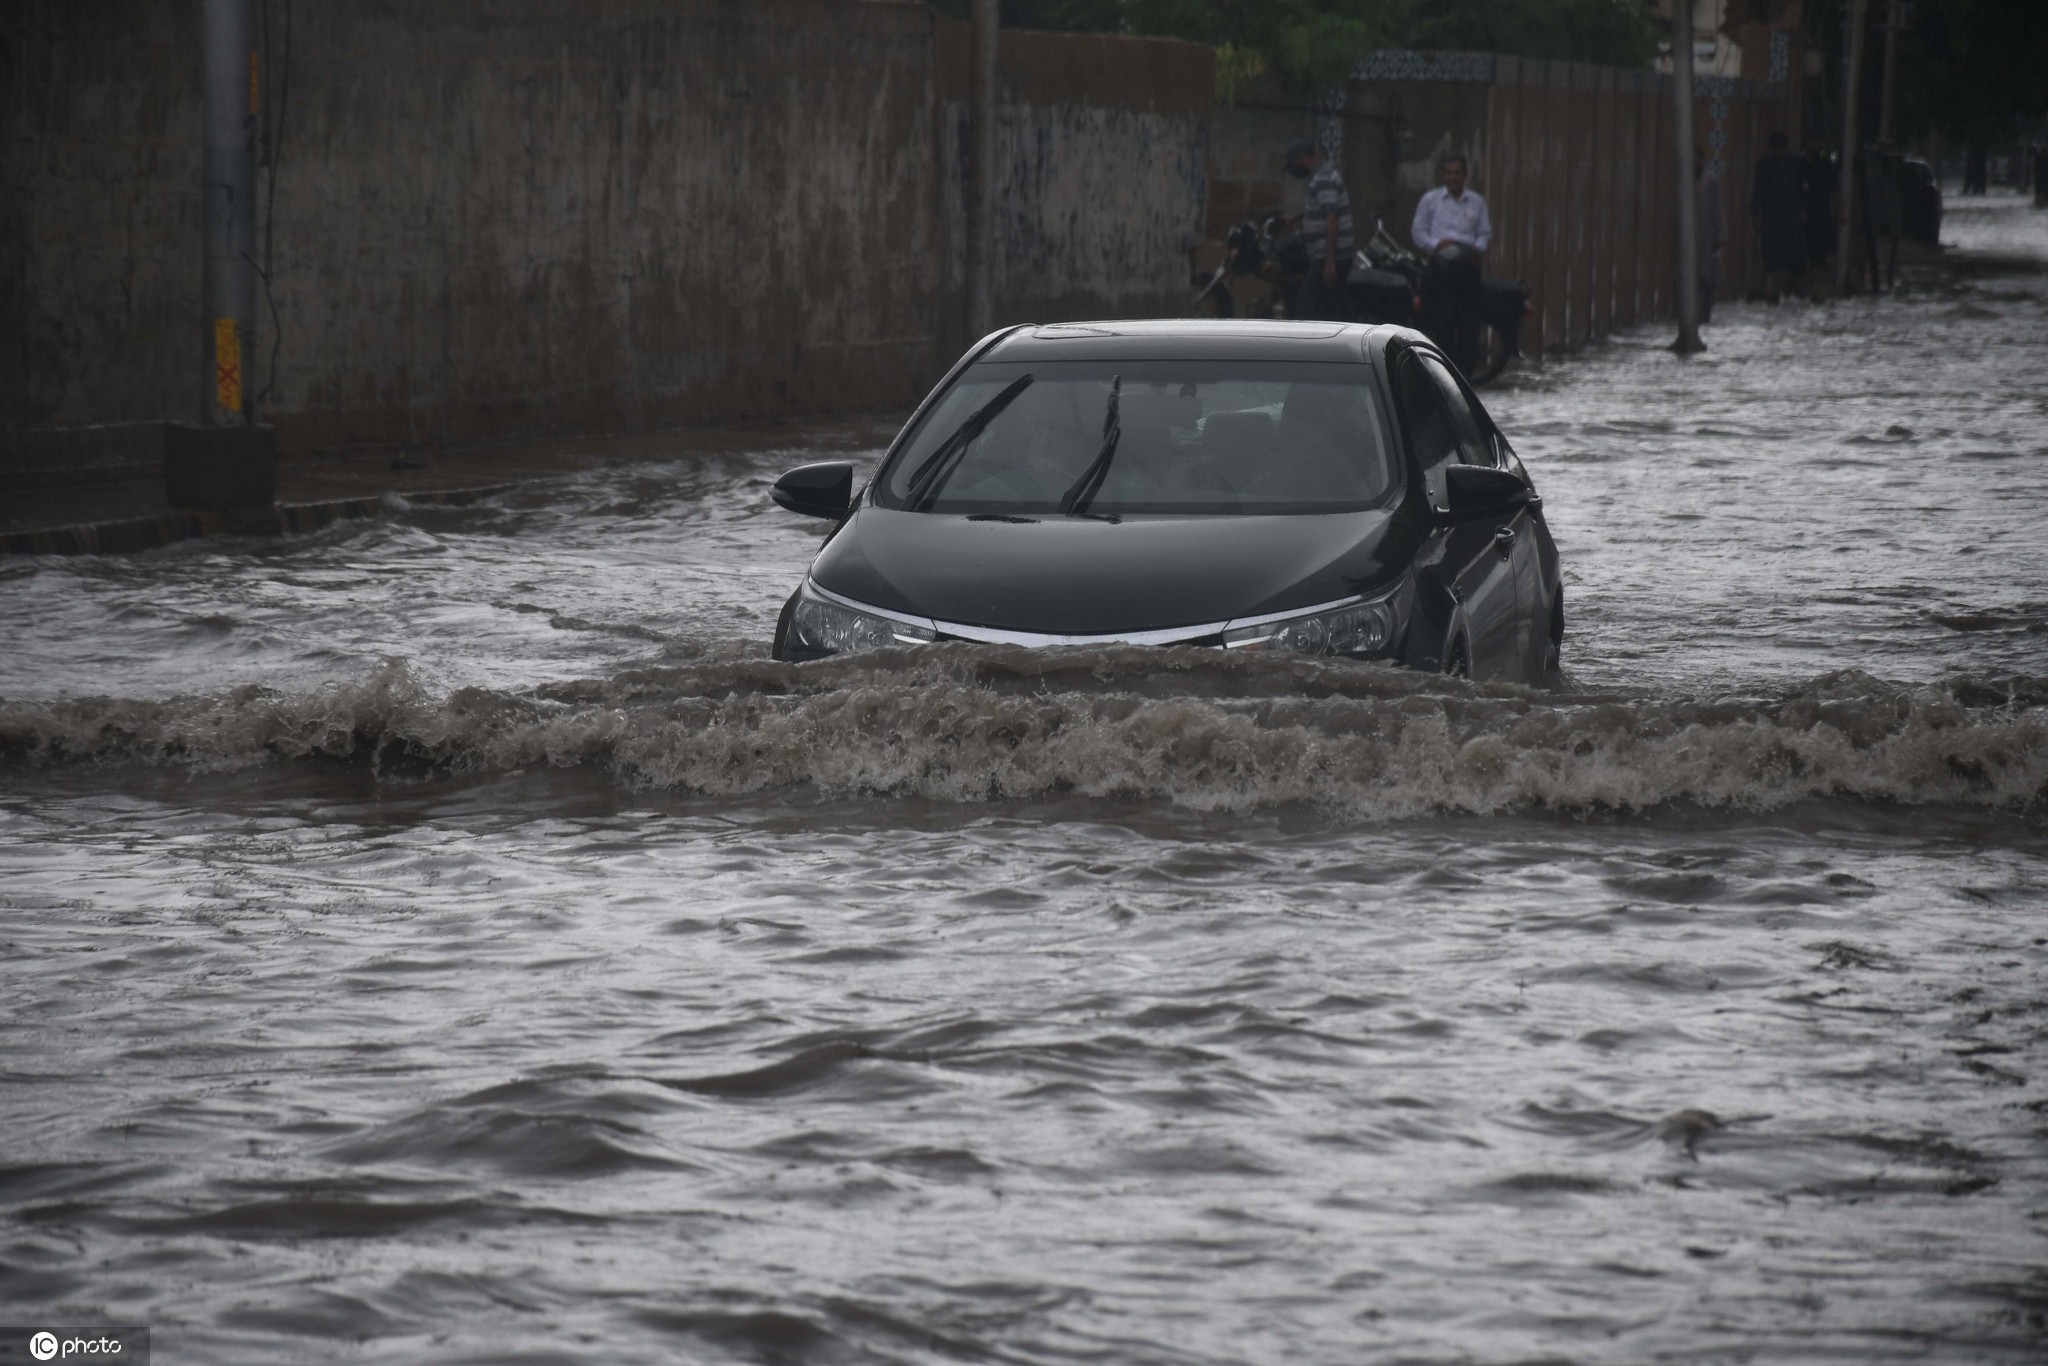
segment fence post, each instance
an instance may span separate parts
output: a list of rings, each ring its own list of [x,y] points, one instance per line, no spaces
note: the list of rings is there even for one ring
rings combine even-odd
[[[1681,0],[1673,5],[1674,133],[1677,153],[1678,207],[1677,242],[1678,335],[1673,348],[1682,355],[1705,349],[1699,335],[1696,170],[1694,165],[1693,20],[1690,0]]]
[[[970,340],[978,339],[993,329],[994,199],[994,169],[999,91],[997,81],[999,15],[998,0],[974,0],[972,15],[973,70],[970,96],[971,166],[967,212],[967,251]]]
[[[1505,276],[1516,267],[1516,255],[1509,236],[1502,230],[1519,202],[1515,171],[1515,153],[1518,130],[1511,116],[1509,86],[1502,84],[1502,75],[1513,76],[1515,67],[1512,57],[1496,60],[1494,81],[1487,88],[1486,140],[1487,158],[1485,193],[1495,230],[1486,261],[1491,273]]]
[[[1858,128],[1867,8],[1867,0],[1853,0],[1850,38],[1849,69],[1846,74],[1843,149],[1840,171],[1840,221],[1838,226],[1836,288],[1838,294],[1847,292],[1851,269],[1851,249],[1859,139]]]
[[[1570,345],[1566,334],[1569,236],[1562,221],[1568,211],[1569,141],[1568,136],[1571,99],[1569,65],[1555,60],[1547,63],[1544,96],[1544,177],[1546,188],[1543,225],[1544,325],[1546,344],[1565,349]]]
[[[1901,0],[1890,0],[1886,25],[1878,144],[1888,149],[1892,146],[1894,122],[1893,116],[1896,81],[1898,36],[1903,24]]]
[[[1637,269],[1639,258],[1639,162],[1641,139],[1639,81],[1632,72],[1621,77],[1622,88],[1617,95],[1616,123],[1618,135],[1617,161],[1615,170],[1616,256],[1614,323],[1618,330],[1633,327],[1638,318]]]
[[[1516,110],[1523,129],[1519,150],[1519,172],[1524,189],[1520,203],[1520,221],[1515,225],[1522,276],[1536,293],[1533,315],[1524,340],[1536,359],[1542,359],[1549,343],[1542,316],[1544,302],[1541,292],[1544,270],[1544,242],[1543,217],[1548,203],[1544,175],[1543,84],[1546,63],[1524,59],[1520,64],[1521,83],[1516,92]]]
[[[1617,192],[1620,131],[1617,115],[1616,71],[1601,70],[1596,97],[1596,187],[1593,199],[1599,213],[1597,240],[1591,247],[1594,253],[1591,323],[1594,336],[1606,336],[1613,330],[1615,297],[1618,196]]]
[[[238,425],[247,422],[245,357],[254,351],[251,332],[255,311],[255,133],[262,74],[257,64],[251,0],[204,0],[204,157],[203,186],[205,221],[204,296],[206,304],[203,419],[215,425]]]

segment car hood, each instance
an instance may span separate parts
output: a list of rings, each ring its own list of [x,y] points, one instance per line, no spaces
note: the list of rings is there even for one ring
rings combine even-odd
[[[1372,590],[1397,575],[1416,551],[1416,539],[1406,520],[1389,510],[1292,516],[1128,517],[1119,522],[1051,515],[1032,521],[971,520],[965,516],[888,510],[869,506],[859,509],[812,564],[812,579],[823,588],[855,601],[948,623],[1044,634],[1107,635],[1203,624],[1309,606]]]

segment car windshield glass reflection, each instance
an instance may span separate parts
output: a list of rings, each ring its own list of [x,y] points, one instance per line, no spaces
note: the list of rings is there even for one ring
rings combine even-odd
[[[1032,383],[1013,394],[958,450],[941,450],[972,416],[1013,387],[1026,370],[1018,364],[987,364],[967,371],[929,412],[882,476],[875,499],[883,507],[949,513],[1059,516],[1077,482],[1101,477],[1085,503],[1090,514],[1261,514],[1347,511],[1378,506],[1394,483],[1369,368],[1343,363],[1118,362],[1099,365],[1077,362],[1031,365]],[[941,488],[916,476],[941,454],[948,472]],[[1100,467],[1108,411],[1118,432],[1112,461]]]

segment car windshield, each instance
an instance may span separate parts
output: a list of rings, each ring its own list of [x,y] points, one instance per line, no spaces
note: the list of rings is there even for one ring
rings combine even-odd
[[[1020,516],[1164,514],[1230,515],[1340,512],[1378,506],[1395,482],[1371,369],[1357,363],[1249,362],[991,362],[968,369],[926,414],[879,478],[874,499],[881,506],[906,510]]]

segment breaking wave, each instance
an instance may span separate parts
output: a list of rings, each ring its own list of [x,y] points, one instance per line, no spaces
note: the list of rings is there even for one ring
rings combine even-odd
[[[1442,812],[1647,810],[1672,803],[1760,810],[1814,797],[2034,810],[2048,793],[2048,678],[1957,678],[1936,686],[1895,684],[1850,670],[1769,696],[1652,700],[1474,685],[1384,668],[1327,662],[1261,660],[1196,649],[1049,651],[946,645],[792,666],[762,660],[657,668],[515,694],[481,689],[433,690],[397,659],[359,681],[294,693],[250,685],[217,695],[156,700],[0,701],[0,760],[35,766],[138,762],[216,768],[320,758],[365,761],[389,777],[426,771],[505,772],[540,765],[603,767],[625,784],[723,796],[793,788],[973,801],[1067,795],[1150,797],[1208,810],[1312,802],[1382,819]]]

